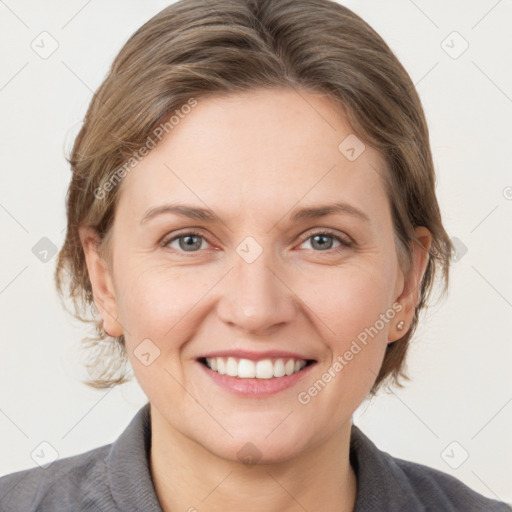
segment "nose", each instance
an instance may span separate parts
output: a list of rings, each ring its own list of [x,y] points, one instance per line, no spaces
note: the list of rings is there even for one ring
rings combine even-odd
[[[272,251],[265,251],[254,261],[250,263],[241,258],[236,258],[234,267],[225,281],[223,291],[223,295],[218,304],[218,313],[221,319],[231,327],[235,327],[246,334],[259,335],[263,336],[270,334],[280,326],[281,328],[292,320],[298,311],[298,302],[294,293],[287,285],[285,273],[270,261],[272,255],[266,256]]]

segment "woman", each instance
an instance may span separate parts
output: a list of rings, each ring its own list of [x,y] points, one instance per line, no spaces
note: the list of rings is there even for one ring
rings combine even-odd
[[[202,511],[239,510],[250,511],[510,510],[505,504],[481,496],[450,475],[382,453],[352,422],[352,415],[367,395],[401,376],[407,348],[438,272],[447,286],[452,245],[444,229],[435,193],[435,178],[425,118],[411,79],[386,44],[366,23],[348,9],[327,0],[183,0],[167,8],[141,27],[124,46],[92,101],[70,157],[73,174],[67,198],[68,227],[56,270],[57,289],[74,300],[78,317],[93,306],[98,337],[91,341],[93,386],[104,389],[127,381],[127,360],[149,401],[115,443],[35,469],[15,473],[0,479],[1,510]]]

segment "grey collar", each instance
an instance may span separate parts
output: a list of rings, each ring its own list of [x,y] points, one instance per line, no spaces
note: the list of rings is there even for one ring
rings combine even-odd
[[[148,403],[141,408],[125,430],[111,446],[107,459],[109,484],[112,496],[118,508],[124,511],[162,512],[152,480],[149,465],[151,438],[150,404]],[[375,445],[356,425],[352,425],[350,447],[350,460],[357,477],[358,489],[354,512],[366,512],[376,510],[425,510],[418,500],[405,475],[392,456],[378,449]]]

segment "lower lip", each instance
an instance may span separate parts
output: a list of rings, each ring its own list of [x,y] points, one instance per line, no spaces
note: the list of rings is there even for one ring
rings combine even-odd
[[[300,371],[291,375],[277,378],[265,379],[232,377],[225,374],[219,374],[198,361],[197,363],[207,375],[217,384],[221,387],[241,396],[258,397],[272,395],[284,390],[292,387],[296,384],[309,373],[311,369],[316,363],[309,364]]]

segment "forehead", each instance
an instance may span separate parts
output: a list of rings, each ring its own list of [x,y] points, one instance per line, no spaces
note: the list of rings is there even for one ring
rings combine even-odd
[[[320,201],[352,199],[362,208],[374,208],[385,200],[381,177],[383,166],[381,156],[372,148],[356,139],[339,106],[332,98],[291,89],[271,89],[198,99],[198,104],[174,126],[170,132],[124,179],[120,203],[130,207],[131,214],[142,216],[147,208],[177,198],[202,207],[206,205],[215,210],[238,212],[239,215],[258,215],[280,209],[287,211],[299,202],[305,205],[316,204]]]

